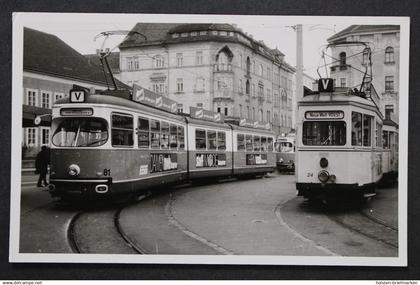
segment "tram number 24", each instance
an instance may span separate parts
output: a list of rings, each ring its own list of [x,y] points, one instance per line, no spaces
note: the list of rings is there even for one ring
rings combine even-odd
[[[111,174],[111,170],[109,169],[104,169],[103,171],[103,175],[106,176],[110,176]]]
[[[307,175],[307,177],[313,177],[313,173],[312,172],[308,172]]]

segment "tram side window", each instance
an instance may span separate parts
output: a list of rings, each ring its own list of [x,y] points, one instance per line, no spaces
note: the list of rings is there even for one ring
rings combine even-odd
[[[303,124],[303,135],[302,140],[304,145],[323,145],[332,146],[337,145],[341,146],[346,144],[346,125],[344,121],[305,121]]]
[[[149,119],[139,117],[138,120],[138,147],[143,148],[148,148],[150,143],[150,138],[149,123]]]
[[[253,136],[253,143],[254,149],[252,150],[256,151],[260,151],[261,147],[260,146],[260,137],[258,136]]]
[[[261,151],[265,151],[263,152],[267,151],[267,138],[265,137],[261,137]]]
[[[180,149],[184,149],[185,145],[184,138],[185,138],[184,131],[184,127],[182,126],[178,126],[178,145]]]
[[[226,148],[226,133],[224,132],[217,132],[218,148],[218,150],[225,150]]]
[[[273,139],[272,137],[268,137],[267,142],[267,148],[269,152],[273,152],[274,149],[273,144]]]
[[[211,150],[215,150],[217,149],[216,132],[217,131],[212,131],[208,130],[207,133],[208,149]]]
[[[245,150],[245,138],[243,134],[237,134],[237,149],[238,151],[242,151]]]
[[[112,114],[112,145],[115,146],[133,146],[133,117],[129,115]]]
[[[363,114],[355,112],[352,112],[352,145],[355,146],[371,146],[372,128],[372,116],[370,116]]]
[[[170,148],[172,149],[176,149],[178,144],[177,141],[177,125],[171,124],[170,125],[170,141],[169,139],[170,144]]]
[[[169,136],[170,130],[169,123],[164,121],[162,121],[161,124],[161,142],[160,140],[161,148],[164,149],[168,149],[169,147]]]
[[[151,148],[158,149],[160,148],[160,121],[151,119]]]
[[[196,139],[196,149],[206,149],[206,130],[196,129],[195,133]]]
[[[381,135],[382,133],[382,125],[377,122],[376,123],[376,130],[375,134],[376,144],[377,147],[382,147],[382,142],[383,144]]]
[[[252,137],[251,135],[246,135],[246,151],[251,151],[253,150],[253,146]]]

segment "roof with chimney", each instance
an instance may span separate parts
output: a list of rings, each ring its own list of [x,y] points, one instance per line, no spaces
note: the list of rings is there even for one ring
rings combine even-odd
[[[375,33],[397,32],[401,29],[399,25],[351,25],[327,39],[328,42],[333,42],[345,39],[345,37],[352,35]]]
[[[23,66],[24,71],[41,73],[47,75],[86,82],[106,86],[106,82],[103,70],[100,64],[94,64],[87,58],[68,45],[57,36],[25,27],[24,30],[24,43]],[[125,89],[130,87],[121,82],[116,80],[118,87]],[[110,74],[106,72],[108,82],[111,83]]]

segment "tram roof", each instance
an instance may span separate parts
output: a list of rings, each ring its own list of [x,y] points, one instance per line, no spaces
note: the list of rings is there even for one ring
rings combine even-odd
[[[157,108],[152,107],[138,102],[133,101],[129,99],[129,94],[127,91],[127,94],[123,94],[123,96],[110,95],[100,94],[92,94],[87,96],[84,103],[97,104],[112,105],[118,107],[123,107],[132,109],[137,111],[144,112],[147,116],[147,114],[170,118],[185,122],[184,117],[180,115],[173,113]],[[69,97],[56,100],[56,104],[70,104],[74,105],[79,103],[70,102]]]
[[[366,98],[360,96],[344,93],[346,92],[333,92],[331,93],[318,93],[307,95],[301,100],[300,99],[299,103],[304,103],[308,102],[312,103],[317,102],[321,103],[328,102],[355,102],[375,107],[377,106],[370,100]]]
[[[240,126],[233,124],[229,124],[232,128],[233,130],[247,132],[252,132],[268,134],[272,135],[276,134],[271,130],[269,130],[258,128],[253,128]]]

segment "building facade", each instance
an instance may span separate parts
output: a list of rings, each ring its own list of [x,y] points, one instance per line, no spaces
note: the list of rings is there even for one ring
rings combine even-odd
[[[68,96],[70,90],[76,85],[91,89],[104,90],[108,88],[102,71],[97,64],[90,64],[88,60],[57,37],[53,35],[27,28],[24,28],[24,35],[23,86],[22,102],[23,106],[22,135],[22,154],[23,158],[34,158],[42,146],[50,144],[50,139],[51,109],[56,100]],[[41,124],[37,126],[34,123],[35,116],[43,115]],[[125,85],[118,83],[122,87]]]
[[[273,128],[277,133],[290,131],[292,124],[292,101],[294,96],[293,83],[295,69],[284,61],[284,56],[278,49],[270,49],[263,43],[255,40],[233,25],[223,24],[165,24],[139,23],[131,30],[145,36],[141,36],[134,33],[126,38],[120,45],[120,80],[128,85],[137,84],[157,93],[162,94],[178,102],[178,112],[189,113],[189,107],[196,107],[223,113],[228,119],[235,120],[246,118],[272,124]]]
[[[399,26],[393,25],[353,25],[327,39],[330,44],[348,42],[348,45],[343,45],[331,46],[333,61],[331,68],[331,76],[334,80],[336,86],[345,87],[360,88],[363,78],[366,68],[371,69],[372,78],[366,78],[366,81],[371,81],[375,89],[381,100],[380,108],[385,117],[398,123],[399,97],[399,77],[400,35],[400,30]],[[364,42],[370,48],[370,52],[365,46],[352,44],[352,42]]]

